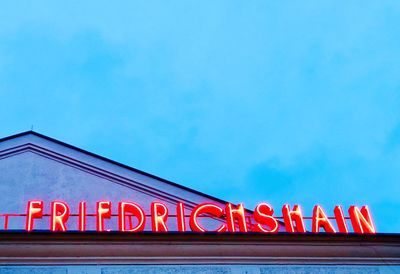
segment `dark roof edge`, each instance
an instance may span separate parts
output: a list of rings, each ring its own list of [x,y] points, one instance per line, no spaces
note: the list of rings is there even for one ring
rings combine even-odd
[[[163,182],[182,189],[218,202],[225,204],[229,202],[204,193],[179,184],[162,178],[146,172],[132,167],[115,161],[110,159],[88,151],[47,136],[31,130],[19,133],[6,137],[0,138],[0,143],[9,140],[31,134],[36,136],[58,144],[69,148],[92,157],[99,159],[118,166],[127,169]]]

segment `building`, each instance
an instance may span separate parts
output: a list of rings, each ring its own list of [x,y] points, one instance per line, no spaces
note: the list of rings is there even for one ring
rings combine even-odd
[[[400,273],[400,234],[372,234],[286,233],[281,219],[277,223],[278,233],[255,233],[246,227],[242,227],[240,220],[233,220],[229,226],[227,202],[121,164],[34,132],[30,131],[0,139],[0,188],[2,196],[0,203],[0,273],[121,273],[230,273],[234,274],[301,273]],[[191,221],[195,211],[205,202],[215,206],[215,211],[199,215]],[[196,231],[196,227],[223,231],[203,233]],[[236,204],[231,213],[240,218],[240,209]],[[244,209],[246,218],[254,212]]]

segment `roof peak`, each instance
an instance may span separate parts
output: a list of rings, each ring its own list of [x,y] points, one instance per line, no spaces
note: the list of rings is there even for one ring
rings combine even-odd
[[[32,130],[27,130],[29,131],[25,131],[14,134],[0,138],[0,142],[1,142],[12,139],[27,135],[31,134],[39,136],[46,136],[44,135],[43,135],[37,132]]]

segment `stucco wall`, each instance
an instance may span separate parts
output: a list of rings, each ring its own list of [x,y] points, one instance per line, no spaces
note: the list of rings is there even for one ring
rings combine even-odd
[[[118,202],[123,201],[128,201],[140,204],[146,213],[150,214],[150,202],[162,202],[169,208],[169,215],[176,215],[176,202],[183,202],[185,206],[185,215],[190,214],[190,210],[196,205],[203,202],[219,203],[222,208],[226,204],[211,197],[161,179],[86,153],[59,143],[46,139],[35,134],[29,134],[0,142],[0,191],[2,195],[0,202],[0,213],[13,213],[22,214],[26,212],[26,205],[28,200],[44,200],[44,213],[50,213],[50,201],[60,200],[68,203],[72,214],[78,214],[78,205],[80,201],[87,201],[87,214],[95,213],[96,202],[102,200],[112,201],[112,213],[116,215]],[[23,229],[25,225],[25,216],[17,217],[12,216],[8,220],[8,229]],[[211,230],[220,225],[223,220],[214,218],[202,218],[200,221],[203,226]],[[42,220],[35,220],[35,229],[49,230],[49,216],[44,216]],[[77,216],[70,216],[67,225],[68,230],[78,230]],[[117,217],[113,216],[110,220],[106,220],[106,227],[114,231],[118,229]],[[170,231],[177,231],[176,218],[171,216],[166,222]],[[95,220],[93,216],[87,216],[87,230],[95,230]],[[147,217],[145,230],[151,230],[151,220]],[[0,230],[4,228],[5,219],[0,217]],[[186,218],[186,226],[189,227],[188,218]]]
[[[399,265],[399,240],[396,236],[378,241],[377,236],[367,242],[367,238],[350,240],[342,237],[321,238],[309,239],[303,234],[303,241],[288,235],[276,235],[268,238],[263,235],[174,235],[161,235],[147,234],[139,235],[105,234],[43,234],[36,233],[30,234],[17,232],[13,234],[3,232],[0,238],[0,274],[26,273],[31,274],[43,273],[94,274],[156,273],[173,274],[185,273],[206,274],[211,273],[236,274],[305,273],[400,273],[400,267],[387,265],[392,261]],[[152,201],[163,200],[173,213],[174,202],[182,200],[189,206],[209,200],[209,197],[164,182],[160,180],[67,148],[59,144],[39,139],[34,136],[25,136],[23,140],[14,139],[0,144],[0,191],[4,197],[0,200],[0,213],[21,213],[25,211],[26,201],[32,199],[40,199],[46,203],[45,212],[49,212],[48,203],[56,198],[69,203],[73,212],[77,211],[77,203],[82,200],[88,201],[88,212],[94,212],[94,206],[97,200],[111,200],[114,204],[122,200],[129,200],[143,204],[147,213]],[[349,260],[354,265],[273,265],[291,260],[293,264],[311,263],[311,255],[316,263],[342,263]],[[10,220],[9,229],[20,229],[24,227],[24,217],[18,221]],[[36,221],[35,228],[49,229],[48,218]],[[73,219],[67,224],[72,228],[77,226]],[[380,265],[361,265],[364,261]],[[115,226],[111,219],[107,224],[110,228]],[[4,223],[4,218],[0,218],[0,228]]]
[[[50,202],[56,200],[64,201],[68,204],[72,213],[77,214],[79,201],[86,201],[88,214],[95,213],[96,202],[102,200],[112,201],[112,214],[117,214],[119,201],[128,201],[138,203],[146,213],[150,215],[150,203],[161,200],[168,208],[171,215],[176,213],[176,204],[165,198],[162,194],[154,193],[150,195],[112,178],[101,175],[86,169],[82,169],[56,161],[31,152],[25,152],[0,160],[0,191],[4,197],[0,200],[0,213],[17,213],[22,214],[26,212],[27,200],[44,200],[44,213],[50,213]],[[25,216],[9,218],[8,229],[23,229],[25,225]],[[35,220],[35,229],[49,230],[49,216],[45,216],[40,220]],[[68,230],[78,230],[77,217],[71,215],[66,225]],[[106,220],[106,227],[114,231],[118,230],[117,216],[113,216],[110,220]],[[177,231],[176,218],[170,217],[166,222],[170,231]],[[200,221],[206,227],[218,227],[217,221],[209,218]],[[95,216],[87,216],[87,230],[95,230]],[[151,230],[151,220],[147,217],[145,230]],[[4,228],[4,218],[0,218],[0,230]],[[186,192],[182,191],[174,194],[184,196]],[[186,218],[186,226],[189,227],[188,218]],[[190,213],[190,209],[186,209],[186,214]]]

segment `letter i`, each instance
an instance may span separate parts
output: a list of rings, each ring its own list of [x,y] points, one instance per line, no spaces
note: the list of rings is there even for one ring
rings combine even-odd
[[[177,205],[176,212],[177,217],[178,231],[181,232],[186,232],[185,214],[184,211],[184,204],[181,202],[180,201]]]
[[[79,227],[79,231],[86,231],[86,202],[83,201],[79,203],[79,222],[78,220]]]

